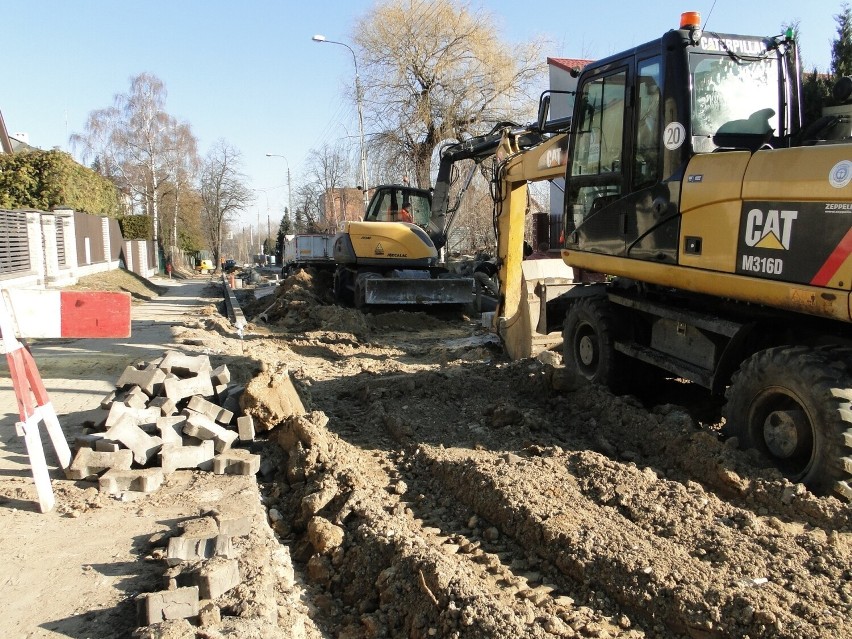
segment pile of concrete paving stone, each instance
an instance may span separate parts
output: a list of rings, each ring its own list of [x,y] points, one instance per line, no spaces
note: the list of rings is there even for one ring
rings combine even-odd
[[[260,471],[261,457],[233,445],[255,440],[253,417],[241,414],[239,399],[244,387],[232,383],[227,366],[212,367],[208,355],[192,356],[170,350],[159,359],[127,367],[116,384],[116,388],[100,405],[107,413],[102,423],[94,424],[92,431],[76,439],[76,454],[65,475],[71,480],[97,480],[101,492],[123,497],[157,490],[168,474],[180,469],[198,469],[219,474],[254,476]],[[237,587],[256,588],[241,575],[236,539],[242,547],[249,539],[265,532],[267,550],[277,573],[292,576],[293,569],[287,552],[279,547],[266,523],[256,485],[242,480],[235,485],[242,492],[220,502],[214,509],[180,524],[181,533],[167,535],[162,542],[168,545],[158,552],[168,568],[164,576],[166,589],[137,597],[138,630],[133,636],[148,637],[173,636],[171,624],[214,626],[220,622],[219,608],[213,601]]]
[[[241,414],[239,399],[244,387],[230,383],[230,373],[226,365],[213,368],[207,355],[192,356],[175,351],[168,351],[159,359],[127,367],[116,383],[116,390],[104,399],[100,406],[109,412],[101,424],[96,424],[93,431],[77,438],[75,456],[66,472],[67,478],[77,480],[96,478],[101,492],[116,495],[127,491],[149,493],[158,489],[167,475],[178,469],[199,469],[221,474],[255,475],[260,469],[260,457],[246,450],[232,447],[236,443],[254,440],[253,417]]]

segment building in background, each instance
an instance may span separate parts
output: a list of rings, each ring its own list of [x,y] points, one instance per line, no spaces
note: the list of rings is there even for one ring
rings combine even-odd
[[[320,232],[335,233],[343,221],[354,221],[361,220],[364,215],[363,195],[361,190],[356,188],[332,188],[325,191],[320,197],[320,203],[321,219],[317,221]]]
[[[575,100],[575,93],[580,72],[593,60],[558,58],[547,57],[549,73],[549,87],[551,91],[570,92],[568,93],[555,93],[551,95],[550,119],[559,119],[572,116]],[[564,178],[559,178],[549,185],[550,191],[550,212],[546,219],[542,216],[537,216],[534,220],[534,229],[535,245],[546,240],[553,247],[560,245],[560,239],[562,231],[562,217],[564,197]],[[562,160],[567,163],[567,157]]]

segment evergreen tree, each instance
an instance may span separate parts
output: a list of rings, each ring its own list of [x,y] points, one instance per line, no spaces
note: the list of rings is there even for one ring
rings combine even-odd
[[[285,214],[282,218],[277,234],[275,247],[276,263],[281,264],[283,263],[283,259],[285,236],[293,233],[292,223],[289,217],[289,213],[285,210]]]
[[[843,76],[852,75],[852,10],[848,4],[844,3],[841,7],[841,13],[834,16],[837,23],[837,39],[832,42],[832,57],[831,68],[835,81]]]
[[[852,10],[846,2],[841,7],[841,12],[834,16],[837,23],[837,37],[832,43],[832,55],[830,73],[820,72],[815,66],[811,72],[804,74],[802,87],[803,117],[805,125],[813,122],[821,117],[823,107],[836,105],[832,95],[832,88],[837,79],[846,75],[852,75]]]

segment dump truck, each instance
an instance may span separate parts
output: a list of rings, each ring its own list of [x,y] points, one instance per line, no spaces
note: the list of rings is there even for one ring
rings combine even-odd
[[[327,234],[303,234],[289,235],[285,237],[281,272],[282,278],[300,268],[312,267],[322,269],[332,269],[336,266],[333,255],[333,248],[334,236]]]
[[[495,172],[500,298],[494,324],[511,356],[524,356],[534,336],[561,331],[565,368],[579,377],[622,390],[669,377],[689,380],[724,398],[725,433],[745,448],[756,449],[791,481],[803,483],[817,494],[852,497],[852,138],[831,117],[802,129],[800,69],[792,33],[769,37],[703,32],[698,15],[691,12],[662,37],[588,65],[580,73],[571,121],[550,135],[545,115],[532,128],[543,136],[540,144],[505,157]],[[571,282],[552,280],[562,290],[549,294],[547,277],[537,285],[537,321],[529,321],[531,301],[523,294],[522,232],[528,180],[564,178],[562,261],[571,271]],[[527,132],[504,130],[507,139]]]

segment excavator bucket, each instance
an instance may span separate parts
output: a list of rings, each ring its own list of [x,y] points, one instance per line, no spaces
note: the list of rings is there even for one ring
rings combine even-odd
[[[358,284],[364,296],[360,300],[363,304],[370,305],[420,304],[467,304],[472,302],[474,294],[474,281],[470,278],[443,278],[376,277],[365,279]],[[356,290],[356,300],[360,294]]]
[[[549,350],[559,346],[562,342],[561,330],[541,335],[537,330],[542,306],[571,289],[575,285],[573,269],[565,264],[561,258],[549,259],[525,260],[521,264],[523,276],[521,284],[520,299],[518,307],[512,316],[498,319],[499,323],[496,328],[502,339],[508,355],[513,359],[532,357],[545,350]]]

